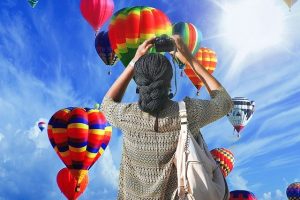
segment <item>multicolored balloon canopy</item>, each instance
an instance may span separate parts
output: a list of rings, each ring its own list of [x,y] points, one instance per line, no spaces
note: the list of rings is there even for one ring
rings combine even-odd
[[[175,34],[180,35],[185,44],[187,45],[190,51],[194,54],[197,52],[200,47],[202,39],[202,33],[191,23],[180,22],[173,24],[173,34]]]
[[[45,129],[47,125],[44,121],[40,121],[38,124],[38,126],[41,132]]]
[[[216,148],[210,151],[210,152],[215,160],[219,165],[221,169],[221,171],[224,177],[226,177],[232,170],[234,166],[234,157],[233,153],[229,150],[224,148]]]
[[[253,193],[245,190],[235,190],[230,192],[230,196],[229,200],[257,200],[257,199]]]
[[[37,5],[38,1],[39,0],[28,0],[28,1],[32,8],[33,8]]]
[[[236,97],[232,99],[234,105],[232,109],[227,115],[228,118],[231,123],[234,127],[234,129],[238,132],[238,136],[239,136],[240,131],[246,126],[252,117],[254,112],[255,106],[255,102],[248,99],[244,97]]]
[[[88,171],[97,160],[104,152],[111,138],[112,128],[108,123],[103,113],[96,109],[80,108],[74,107],[63,109],[55,113],[51,118],[48,124],[48,136],[52,146],[60,158],[71,172],[73,176],[77,181],[78,185],[80,185],[83,179],[88,172]]]
[[[217,57],[216,52],[206,47],[201,47],[197,52],[195,55],[195,57],[202,66],[211,74],[213,73],[216,67],[217,63]],[[199,91],[204,84],[198,76],[194,71],[190,65],[186,65],[184,69],[184,71],[193,84],[197,89]]]
[[[72,176],[72,174],[68,168],[64,168],[60,170],[57,175],[57,184],[61,191],[65,196],[68,200],[76,200],[85,190],[89,182],[89,179],[87,173],[84,177],[79,187],[77,184],[77,183],[76,179]]]
[[[171,23],[166,15],[161,11],[155,8],[142,6],[135,7],[130,7],[124,8],[115,13],[112,18],[109,27],[108,33],[112,48],[125,67],[126,67],[133,58],[139,45],[146,40],[156,36],[159,36],[165,34],[170,36],[172,33],[172,27]]]
[[[80,3],[80,8],[82,15],[86,20],[93,28],[96,32],[100,29],[105,22],[112,16],[114,8],[114,4],[113,0],[81,0]]]
[[[286,192],[286,194],[289,200],[300,200],[300,182],[297,182],[290,184],[287,189]]]
[[[102,31],[98,33],[95,39],[95,47],[97,52],[99,56],[106,65],[113,66],[116,62],[118,59],[117,55],[114,52],[111,47],[110,40],[109,42],[108,32]]]

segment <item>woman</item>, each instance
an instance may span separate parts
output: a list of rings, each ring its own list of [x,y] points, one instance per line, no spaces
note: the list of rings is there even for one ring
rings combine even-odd
[[[114,126],[120,128],[124,134],[122,158],[120,169],[118,199],[126,199],[169,200],[176,196],[177,181],[176,168],[173,163],[174,154],[176,150],[180,128],[179,108],[178,103],[169,99],[169,90],[171,86],[172,72],[172,67],[167,58],[159,54],[147,54],[148,50],[153,46],[153,38],[142,43],[138,49],[134,58],[120,76],[111,87],[105,96],[102,103],[102,110],[106,116],[108,121]],[[208,100],[193,99],[186,97],[184,100],[186,103],[188,118],[188,125],[191,132],[195,138],[200,137],[199,129],[204,126],[222,117],[228,113],[232,107],[232,102],[230,97],[226,91],[218,81],[205,70],[192,55],[180,37],[176,36],[172,36],[175,41],[177,49],[176,55],[182,63],[189,64],[194,70],[204,83],[212,99]],[[139,102],[126,104],[121,102],[124,93],[133,75],[139,91]]]

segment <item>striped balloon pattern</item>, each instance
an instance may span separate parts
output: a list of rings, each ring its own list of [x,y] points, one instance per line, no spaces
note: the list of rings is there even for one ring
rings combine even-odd
[[[172,27],[171,23],[166,15],[161,11],[157,9],[151,7],[139,6],[134,7],[130,7],[124,8],[118,11],[113,15],[109,26],[108,33],[112,48],[125,67],[126,67],[133,58],[139,45],[146,40],[156,36],[165,35],[163,34],[170,36],[172,33]]]
[[[212,50],[208,48],[204,47],[201,47],[197,52],[195,55],[195,57],[202,66],[211,74],[213,73],[216,67],[217,63],[217,57],[216,53]],[[199,91],[204,84],[194,71],[190,65],[186,65],[184,69],[185,74],[186,74],[193,84],[197,89]]]
[[[286,194],[289,200],[300,200],[300,182],[297,182],[290,184],[287,189],[286,192]]]
[[[51,118],[48,124],[48,136],[52,146],[60,158],[70,171],[79,184],[80,184],[83,179],[93,165],[104,152],[111,138],[112,128],[108,123],[103,113],[96,109],[80,108],[73,107],[69,108],[63,109],[55,113]]]
[[[219,165],[221,169],[221,171],[224,177],[228,176],[228,175],[232,170],[234,166],[234,157],[233,153],[229,150],[224,148],[217,148],[210,151],[214,159]]]
[[[202,33],[191,23],[179,22],[174,24],[173,25],[173,34],[175,34],[180,35],[182,39],[192,53],[195,54],[198,50],[200,47],[202,39]]]
[[[32,8],[33,8],[37,5],[38,1],[39,0],[28,0],[28,1]]]
[[[95,48],[98,54],[101,59],[106,65],[113,66],[116,62],[118,59],[117,55],[114,52],[111,47],[110,40],[109,42],[108,32],[102,31],[98,33],[95,39]]]
[[[227,115],[228,118],[231,123],[234,127],[234,131],[235,130],[239,133],[248,123],[251,119],[253,115],[255,108],[255,102],[248,99],[244,97],[236,97],[232,99],[234,105],[232,109]]]
[[[233,190],[235,191],[231,191],[230,194],[230,199],[228,200],[257,200],[257,199],[253,193],[248,191],[242,190]]]

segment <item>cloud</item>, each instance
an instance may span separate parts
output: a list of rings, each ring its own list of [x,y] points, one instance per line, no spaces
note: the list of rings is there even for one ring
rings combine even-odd
[[[1,132],[0,135],[0,142],[5,139],[3,138],[5,137]]]
[[[286,196],[285,196],[284,192],[280,191],[282,190],[276,189],[275,192],[267,192],[263,193],[263,197],[258,199],[265,200],[286,200]]]
[[[106,183],[116,189],[118,188],[118,182],[119,172],[118,168],[114,163],[114,161],[109,146],[108,146],[105,151],[103,155],[98,162],[99,162],[98,166],[96,170],[104,179]]]
[[[44,148],[46,149],[50,147],[51,146],[47,135],[47,127],[42,131],[39,129],[38,124],[38,123],[42,121],[47,123],[49,120],[43,118],[39,118],[35,123],[34,126],[29,129],[30,130],[25,131],[25,134],[29,136],[27,137],[34,142],[37,148]]]
[[[231,173],[229,177],[228,176],[229,183],[231,187],[230,186],[230,190],[249,190],[249,187],[248,182],[242,175],[245,171],[244,169],[240,170],[234,170],[234,173]]]

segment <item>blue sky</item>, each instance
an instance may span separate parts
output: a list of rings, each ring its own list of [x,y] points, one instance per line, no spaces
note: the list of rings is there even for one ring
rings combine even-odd
[[[261,200],[286,200],[285,189],[293,181],[300,181],[300,125],[299,121],[300,109],[300,91],[299,87],[300,71],[300,39],[299,35],[300,21],[300,3],[296,3],[290,13],[284,2],[279,0],[239,0],[188,0],[184,1],[180,0],[115,0],[115,11],[127,6],[146,5],[158,8],[165,12],[172,22],[184,21],[192,23],[202,31],[204,39],[201,45],[211,48],[217,52],[218,64],[214,75],[224,86],[232,97],[243,96],[256,101],[256,110],[252,119],[244,130],[239,141],[232,133],[233,127],[225,117],[201,129],[210,149],[221,147],[229,148],[234,153],[236,161],[234,171],[227,177],[230,190],[243,189],[250,190]],[[96,102],[100,102],[108,89],[124,68],[120,62],[112,69],[112,76],[107,75],[108,69],[99,58],[94,48],[94,32],[80,14],[79,0],[41,0],[34,10],[25,1],[3,0],[0,3],[0,178],[0,200],[13,199],[64,199],[56,184],[56,174],[64,166],[50,145],[46,131],[40,133],[36,123],[41,120],[47,121],[59,109],[71,106],[92,107]],[[121,153],[122,135],[119,130],[113,128],[113,136],[108,148],[90,171],[90,184],[80,199],[116,199],[117,183]],[[178,76],[178,93],[174,100],[180,100],[187,96],[198,98],[208,98],[207,92],[202,88],[200,97],[196,96],[196,90],[187,78]],[[136,101],[135,84],[131,82],[124,98],[126,102]],[[104,25],[103,30],[107,28],[108,22]]]

